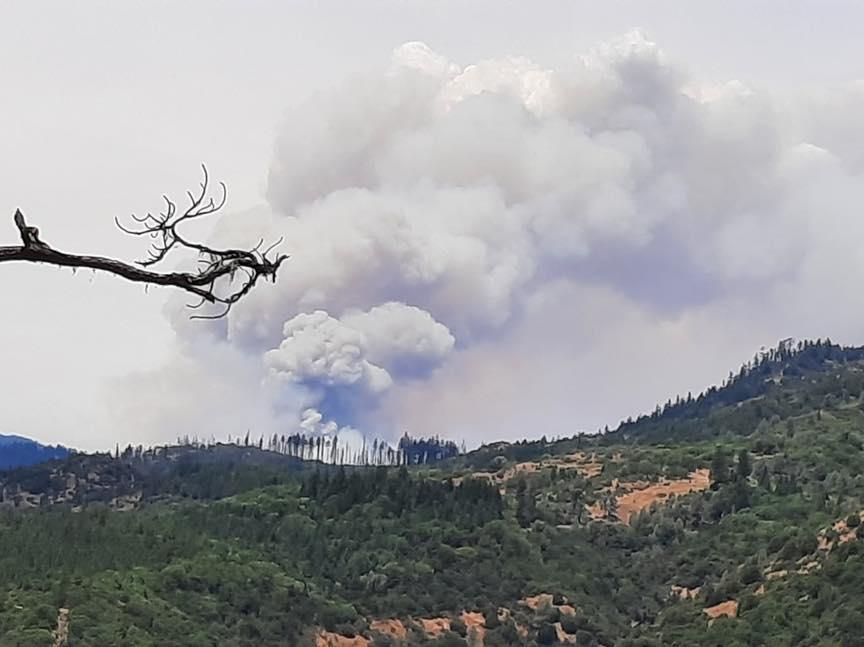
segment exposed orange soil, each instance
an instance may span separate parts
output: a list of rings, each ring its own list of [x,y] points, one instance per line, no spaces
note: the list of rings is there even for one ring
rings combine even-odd
[[[671,588],[673,594],[677,595],[680,599],[684,600],[691,599],[695,599],[698,595],[702,587],[696,587],[692,589],[685,587],[673,585]]]
[[[479,612],[473,612],[463,611],[461,615],[461,620],[465,623],[466,627],[470,627],[485,626],[485,619],[483,614]]]
[[[798,562],[802,565],[792,573],[801,575],[805,575],[809,574],[815,570],[819,570],[822,566],[820,562],[812,559],[808,556]],[[789,575],[790,571],[784,569],[782,570],[765,572],[765,579],[768,581],[785,578]],[[759,589],[757,589],[756,594],[760,595],[764,593],[764,585],[760,585]]]
[[[592,519],[601,519],[605,517],[605,513],[602,507],[599,502],[586,507]]]
[[[402,639],[407,638],[407,630],[401,620],[397,619],[380,619],[374,620],[370,623],[370,629],[379,633],[389,635],[395,638]]]
[[[544,606],[552,606],[553,594],[542,593],[535,596],[524,598],[519,602],[534,610]]]
[[[829,529],[824,529],[818,533],[818,550],[823,552],[829,552],[837,545],[858,540],[857,528],[849,528],[845,518],[836,521]],[[798,568],[791,572],[799,575],[807,575],[822,568],[819,552],[814,555],[803,556],[798,562]],[[703,610],[712,619],[722,615],[733,617],[737,615],[737,602],[731,600]],[[786,569],[772,571],[765,572],[765,582],[786,578],[791,573]],[[755,595],[762,596],[767,591],[764,583],[759,585],[755,591]],[[672,586],[673,591],[682,596],[683,588]],[[864,511],[860,511],[858,515],[864,524]],[[728,613],[732,609],[732,614]]]
[[[599,463],[588,463],[583,466],[584,468],[581,473],[586,478],[593,478],[600,475],[603,470],[603,465]]]
[[[857,539],[857,528],[849,528],[844,518],[834,523],[832,527],[833,531],[837,534],[836,540],[830,539],[827,535],[827,531],[820,532],[818,539],[820,550],[830,551],[834,547],[835,543],[840,544],[849,542]],[[864,522],[864,510],[857,514]]]
[[[429,619],[418,619],[425,633],[431,637],[435,637],[445,632],[450,630],[450,620],[446,618],[433,618]]]
[[[733,618],[737,617],[739,603],[735,600],[728,600],[711,607],[704,608],[703,612],[712,620],[722,616]]]
[[[503,481],[508,481],[520,474],[525,473],[532,473],[540,470],[542,463],[536,462],[521,462],[523,463],[518,463],[507,469],[503,473],[499,478]]]
[[[589,479],[600,475],[603,470],[603,463],[597,460],[596,454],[592,454],[589,458],[584,453],[578,452],[565,456],[561,462],[557,463],[559,469],[577,469],[582,476]]]
[[[467,629],[467,634],[468,644],[474,647],[483,647],[486,631],[485,624],[485,619],[483,614],[478,612],[474,612],[462,611],[461,618],[465,624]]]
[[[595,453],[589,457],[581,452],[573,453],[559,458],[551,458],[539,461],[528,461],[515,464],[500,473],[478,472],[471,474],[472,478],[484,479],[494,483],[503,484],[522,474],[534,473],[546,468],[556,467],[560,470],[576,469],[584,478],[592,478],[598,476],[603,471],[603,463],[597,461]],[[463,479],[457,478],[453,480],[455,484],[460,483]]]
[[[370,644],[370,640],[362,636],[356,636],[351,638],[334,633],[321,630],[316,637],[316,647],[368,647]]]
[[[482,612],[463,611],[460,616],[467,629],[467,644],[471,647],[483,647],[486,633],[485,618]],[[370,640],[362,636],[350,638],[336,633],[320,630],[317,636],[316,647],[370,647]],[[401,619],[375,619],[370,622],[369,630],[401,640],[408,638],[408,630]],[[520,603],[534,610],[549,606],[557,608],[563,615],[576,615],[577,609],[569,604],[553,605],[553,594],[541,593],[535,596],[523,598]],[[415,620],[429,638],[435,638],[451,629],[451,621],[447,618],[420,618]],[[559,642],[574,642],[574,637],[564,632],[559,621],[556,626]],[[505,607],[500,607],[497,614],[499,621],[504,622],[512,618],[511,610]],[[521,637],[527,637],[529,629],[517,623],[516,628]]]
[[[562,626],[560,622],[556,622],[554,625],[557,636],[558,643],[575,643],[576,638],[564,631]]]
[[[558,608],[559,612],[565,615],[576,615],[577,609],[568,603],[564,597],[564,603],[557,605],[553,604],[554,595],[546,593],[541,593],[537,595],[523,598],[519,602],[535,611],[544,607]],[[499,609],[499,620],[502,616]],[[509,617],[509,609],[506,616]]]
[[[511,619],[512,619],[512,613],[510,609],[505,607],[498,607],[498,616],[499,622],[503,623]],[[528,630],[526,626],[516,623],[516,629],[519,636],[524,638],[528,636]],[[522,601],[523,605],[524,601]]]
[[[796,571],[796,573],[801,574],[808,574],[813,571],[821,568],[821,564],[816,560],[812,560],[805,563],[799,568]]]
[[[576,608],[566,602],[560,605],[553,604],[553,594],[541,593],[537,595],[526,597],[520,600],[520,603],[535,611],[545,607],[550,607],[557,608],[563,615],[575,616],[577,612]],[[563,629],[560,622],[554,624],[557,635],[557,639],[559,643],[571,643],[575,642],[575,637],[568,634]],[[517,630],[520,636],[524,638],[528,635],[527,628],[521,625],[517,625]]]
[[[485,618],[483,614],[479,612],[463,611],[460,616],[467,629],[467,642],[470,647],[483,647],[486,633]],[[377,619],[370,622],[370,630],[398,639],[403,640],[408,637],[408,629],[400,619]],[[362,637],[351,639],[321,630],[316,647],[363,647],[368,644],[368,640]],[[430,638],[434,638],[451,629],[451,621],[447,618],[421,618],[416,620],[420,625],[424,633]],[[498,609],[498,619],[503,622],[511,618],[511,613],[509,609],[502,607]],[[542,594],[535,598],[542,600],[548,599],[551,604],[552,595]],[[527,636],[527,629],[517,625],[520,635]],[[565,613],[575,613],[575,609],[564,604]],[[361,642],[350,642],[353,640]],[[340,640],[348,642],[338,642]]]
[[[623,483],[613,482],[612,489],[626,489],[624,493],[616,497],[617,505],[617,514],[620,521],[627,524],[633,515],[659,501],[663,502],[667,501],[673,496],[677,496],[707,489],[710,485],[710,470],[703,468],[693,472],[685,479],[669,480],[665,479],[655,483],[636,482],[630,483]],[[588,509],[594,519],[604,518],[605,514],[599,504],[595,504]]]

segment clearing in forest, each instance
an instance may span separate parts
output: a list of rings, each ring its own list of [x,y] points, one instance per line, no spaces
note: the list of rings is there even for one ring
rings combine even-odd
[[[726,617],[733,618],[737,617],[739,603],[735,600],[728,600],[710,607],[704,608],[703,611],[709,618],[709,624],[719,617]]]
[[[649,507],[656,502],[666,502],[672,497],[707,489],[710,485],[710,470],[703,468],[690,473],[687,478],[670,480],[665,479],[655,483],[637,482],[613,483],[613,490],[624,492],[616,497],[617,509],[617,515],[620,521],[627,524],[633,515]],[[598,503],[590,507],[590,512],[593,518],[598,519],[603,518],[607,515]]]
[[[471,474],[471,478],[482,479],[494,483],[503,485],[522,474],[529,474],[538,472],[543,469],[554,468],[561,470],[577,470],[582,477],[589,479],[600,475],[603,469],[603,463],[599,461],[595,455],[588,456],[581,452],[577,452],[563,456],[532,461],[520,462],[498,472],[475,472]],[[462,481],[464,477],[460,477],[454,480],[455,485]]]

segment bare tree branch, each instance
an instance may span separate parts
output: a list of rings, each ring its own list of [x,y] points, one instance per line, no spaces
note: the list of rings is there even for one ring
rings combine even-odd
[[[137,262],[137,266],[106,257],[71,254],[54,249],[41,240],[38,228],[27,225],[23,213],[17,209],[13,218],[23,243],[17,246],[0,246],[0,262],[15,261],[42,263],[75,268],[87,268],[108,272],[134,282],[177,287],[198,297],[198,301],[188,306],[194,310],[207,303],[225,306],[220,313],[209,315],[192,315],[192,318],[213,319],[225,316],[234,304],[251,290],[260,278],[270,278],[275,282],[277,273],[286,255],[271,254],[281,242],[281,238],[262,252],[263,238],[251,249],[217,249],[188,239],[176,229],[183,222],[211,215],[219,211],[225,204],[227,193],[224,183],[219,183],[219,196],[215,199],[209,192],[209,178],[206,167],[202,166],[203,176],[197,193],[187,192],[189,207],[179,212],[176,204],[164,195],[165,207],[162,212],[141,217],[131,215],[135,225],[127,227],[115,218],[116,225],[125,233],[136,236],[146,236],[152,239],[147,258]],[[198,266],[195,271],[162,273],[148,269],[164,260],[174,248],[185,248],[199,253]],[[217,290],[217,282],[222,289]]]

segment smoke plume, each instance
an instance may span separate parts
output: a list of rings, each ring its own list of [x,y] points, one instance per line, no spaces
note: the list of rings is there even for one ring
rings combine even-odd
[[[699,83],[637,31],[550,70],[519,56],[458,65],[418,42],[396,48],[390,66],[376,78],[352,80],[293,109],[278,134],[264,207],[223,217],[214,236],[235,245],[283,236],[289,259],[277,283],[257,288],[209,331],[214,344],[231,349],[265,391],[270,424],[329,431],[345,426],[392,438],[403,429],[473,439],[571,433],[647,408],[678,391],[702,388],[764,345],[786,336],[849,336],[859,329],[862,306],[838,305],[837,298],[853,292],[864,263],[858,246],[863,222],[857,211],[864,191],[859,125],[860,88],[782,101],[733,81],[719,86]],[[201,336],[201,324],[187,322],[181,308],[171,308],[180,340]],[[186,361],[208,366],[212,357],[186,348]]]

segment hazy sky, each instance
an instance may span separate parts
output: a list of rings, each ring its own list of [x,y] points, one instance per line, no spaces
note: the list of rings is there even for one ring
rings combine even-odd
[[[785,337],[828,336],[847,343],[864,343],[860,294],[864,141],[860,120],[864,99],[863,4],[856,2],[630,2],[374,1],[362,2],[0,2],[0,245],[17,242],[11,215],[19,206],[50,244],[65,250],[137,259],[145,250],[113,227],[113,217],[158,208],[161,193],[180,196],[197,181],[200,162],[229,186],[228,213],[213,233],[220,240],[244,241],[260,232],[286,235],[290,260],[278,285],[259,293],[221,328],[187,322],[173,302],[177,295],[104,276],[25,264],[0,264],[0,430],[87,449],[171,440],[184,430],[201,435],[347,426],[386,436],[404,429],[478,441],[597,429],[687,390],[699,391],[766,345]]]

